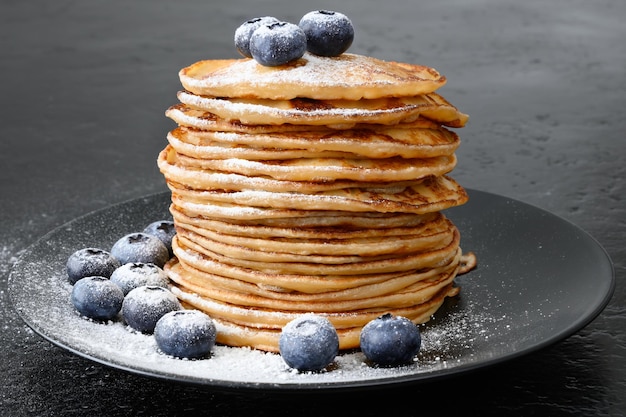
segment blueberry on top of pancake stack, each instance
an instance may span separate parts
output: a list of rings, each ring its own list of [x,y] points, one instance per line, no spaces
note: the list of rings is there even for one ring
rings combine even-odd
[[[305,16],[298,26],[270,17],[251,19],[235,31],[235,45],[244,58],[200,61],[182,69],[179,74],[183,89],[178,94],[179,102],[165,112],[179,125],[168,134],[168,144],[159,155],[158,164],[172,193],[171,211],[177,232],[172,244],[175,257],[164,267],[173,281],[173,291],[184,305],[203,310],[216,321],[218,343],[277,352],[280,330],[292,319],[311,312],[327,317],[338,331],[340,350],[358,348],[360,329],[374,318],[387,313],[404,316],[416,323],[427,322],[447,298],[459,293],[454,278],[474,266],[474,255],[461,252],[459,231],[442,211],[468,201],[466,192],[450,175],[457,162],[455,152],[461,142],[452,128],[463,127],[469,118],[436,92],[447,80],[433,68],[421,65],[386,61],[345,52],[352,42],[354,30],[345,18],[333,37],[320,36],[314,16]]]

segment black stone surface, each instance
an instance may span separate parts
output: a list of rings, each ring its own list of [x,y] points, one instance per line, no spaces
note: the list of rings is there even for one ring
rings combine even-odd
[[[490,1],[486,0],[423,2],[346,0],[342,2],[245,1],[233,0],[219,4],[199,1],[112,1],[104,2],[3,1],[0,5],[0,225],[0,416],[148,415],[153,416],[202,415],[330,415],[341,410],[343,416],[388,415],[390,408],[400,415],[438,411],[443,415],[548,415],[553,416],[626,415],[626,292],[624,288],[626,253],[625,157],[626,153],[626,2],[619,0]],[[613,299],[598,318],[575,335],[551,347],[510,362],[453,379],[386,390],[284,396],[260,392],[225,392],[142,377],[102,366],[55,347],[32,332],[13,311],[6,289],[11,265],[24,249],[50,230],[78,216],[109,205],[167,189],[154,161],[173,123],[162,114],[176,99],[178,69],[200,59],[237,57],[232,40],[235,28],[247,18],[269,14],[294,22],[311,9],[337,9],[350,17],[355,25],[355,40],[349,52],[434,66],[449,79],[441,94],[472,117],[467,127],[459,131],[463,142],[458,152],[459,163],[452,175],[465,186],[508,196],[542,207],[582,227],[603,245],[614,261],[617,283]]]

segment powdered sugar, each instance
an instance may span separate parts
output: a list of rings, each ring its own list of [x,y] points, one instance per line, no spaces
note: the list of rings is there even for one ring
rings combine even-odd
[[[470,273],[459,278],[464,288],[460,295],[447,301],[431,322],[422,326],[422,349],[412,365],[393,368],[376,368],[367,363],[363,354],[358,351],[341,352],[327,370],[318,373],[294,371],[287,366],[279,355],[246,348],[235,348],[219,345],[214,347],[210,358],[199,360],[180,360],[160,353],[153,336],[134,331],[123,322],[120,316],[108,323],[98,323],[79,316],[70,302],[71,285],[66,280],[65,263],[68,256],[78,248],[92,244],[103,249],[111,246],[119,236],[141,228],[155,218],[164,218],[170,202],[168,192],[157,196],[140,199],[80,218],[46,236],[26,251],[14,265],[9,284],[12,300],[18,312],[35,331],[54,343],[98,362],[137,373],[161,378],[209,385],[258,388],[302,388],[391,383],[404,380],[424,380],[472,368],[510,349],[510,317],[494,316],[499,309],[497,293],[485,294],[486,289],[480,287],[481,277]]]
[[[606,302],[607,275],[611,269],[604,252],[591,240],[584,246],[586,257],[579,257],[581,246],[574,246],[574,253],[558,257],[567,238],[582,242],[589,237],[565,222],[557,222],[543,211],[500,197],[472,190],[472,204],[454,210],[454,220],[462,231],[465,246],[475,251],[479,257],[479,268],[456,279],[461,288],[460,295],[447,300],[431,321],[422,326],[422,348],[413,365],[392,368],[376,368],[369,365],[359,351],[341,353],[326,371],[318,373],[299,373],[288,368],[279,355],[244,348],[214,347],[211,358],[200,360],[178,360],[159,353],[153,337],[132,331],[119,318],[106,324],[93,322],[78,316],[69,300],[71,289],[64,272],[66,259],[77,249],[91,245],[103,248],[110,247],[119,236],[142,228],[152,220],[166,217],[170,203],[169,192],[141,198],[79,218],[47,235],[22,253],[12,267],[8,289],[11,300],[18,313],[36,332],[54,343],[95,361],[144,375],[208,385],[270,389],[297,389],[365,386],[429,380],[475,369],[516,357],[561,339],[582,326],[591,315],[598,312],[597,302]],[[546,227],[555,227],[554,234],[564,239],[543,240]],[[510,237],[520,230],[531,231],[510,245]],[[588,276],[596,276],[600,294],[589,286]],[[597,262],[589,267],[589,255]],[[6,248],[0,255],[8,258]]]
[[[42,270],[50,268],[45,263],[19,264],[22,271],[28,272],[19,288],[15,289],[15,297],[20,311],[35,330],[53,342],[99,362],[136,372],[164,378],[206,384],[229,386],[272,387],[300,387],[325,385],[367,384],[371,381],[390,380],[401,378],[422,379],[455,368],[469,366],[481,358],[474,356],[479,347],[507,318],[496,319],[489,312],[479,311],[471,302],[462,309],[449,305],[430,323],[422,326],[422,348],[413,365],[392,368],[378,368],[370,365],[360,351],[342,352],[327,369],[321,372],[298,372],[289,368],[278,354],[245,348],[235,348],[218,345],[214,347],[209,358],[198,360],[177,359],[160,353],[153,336],[139,333],[127,326],[120,317],[106,323],[98,323],[79,316],[70,303],[71,287],[57,263],[44,280],[30,277],[41,277]]]

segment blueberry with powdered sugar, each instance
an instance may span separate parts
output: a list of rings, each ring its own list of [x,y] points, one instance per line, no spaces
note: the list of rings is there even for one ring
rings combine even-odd
[[[110,280],[119,286],[125,295],[135,288],[146,285],[150,285],[168,288],[169,282],[169,278],[163,269],[152,263],[133,262],[122,265],[111,274]]]
[[[159,319],[169,312],[181,310],[181,305],[175,295],[168,290],[164,288],[156,286],[141,286],[130,291],[124,299],[121,310],[123,318],[128,326],[142,333],[149,334],[153,333],[155,326]]]
[[[123,264],[131,262],[135,262],[152,263],[162,268],[170,258],[168,249],[162,241],[157,237],[153,235],[141,232],[137,232],[128,234],[116,241],[109,252]]]
[[[114,257],[111,253],[99,248],[90,247],[78,250],[71,254],[68,258],[66,265],[67,276],[70,284],[75,284],[79,279],[90,276],[101,276],[109,278],[116,268],[121,265],[118,259]]]
[[[326,10],[311,11],[300,19],[299,25],[306,35],[307,41],[307,49],[310,53],[321,56],[330,57],[339,56],[351,46],[354,38],[354,31],[353,24],[347,16],[338,12]]]
[[[252,34],[250,38],[250,51],[253,58],[262,65],[267,66],[279,66],[296,60],[302,57],[306,51],[307,45],[306,35],[299,26],[291,23],[281,21],[261,25]]]
[[[123,303],[124,295],[121,289],[107,278],[100,276],[92,276],[79,279],[73,286],[70,298],[73,305],[80,314],[88,318],[101,321],[113,319],[119,312]]]
[[[216,327],[211,318],[206,314],[198,310],[181,310],[169,312],[158,320],[154,329],[154,335],[157,345],[162,352],[168,355],[180,358],[196,359],[204,357],[209,354],[215,343],[216,337]]]
[[[384,366],[395,366],[410,363],[415,356],[419,352],[421,345],[421,334],[418,327],[408,318],[387,313],[371,321],[364,326],[360,334],[360,346],[361,350],[370,361],[377,365]]]
[[[291,321],[284,326],[279,337],[279,350],[283,359],[288,366],[299,371],[318,371],[322,370],[332,363],[339,351],[339,338],[336,330],[330,321],[325,317],[311,313],[307,313]]]
[[[251,19],[245,22],[238,27],[235,32],[234,39],[235,45],[238,51],[245,57],[252,58],[252,55],[250,51],[250,39],[254,31],[264,24],[279,22],[278,18],[268,16]]]
[[[144,228],[143,232],[158,237],[164,244],[168,250],[170,257],[174,256],[173,255],[172,248],[172,240],[175,234],[176,234],[176,230],[174,222],[170,220],[160,220],[151,223]]]

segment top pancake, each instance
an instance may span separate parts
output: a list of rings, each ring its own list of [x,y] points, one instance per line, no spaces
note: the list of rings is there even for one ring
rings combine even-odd
[[[180,80],[185,89],[199,95],[217,97],[270,99],[275,100],[288,100],[298,97],[322,100],[355,100],[413,96],[431,93],[446,83],[445,77],[432,68],[419,65],[380,60],[375,58],[345,53],[337,57],[330,58],[317,56],[307,53],[300,59],[288,64],[276,67],[262,66],[252,59],[216,60],[206,60],[197,62],[179,72]]]

